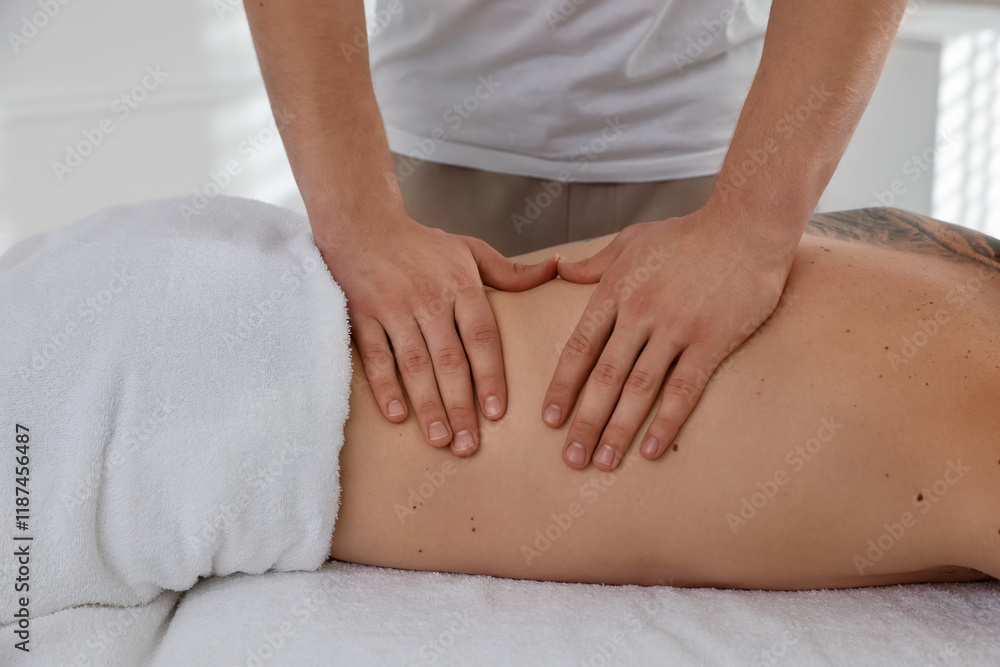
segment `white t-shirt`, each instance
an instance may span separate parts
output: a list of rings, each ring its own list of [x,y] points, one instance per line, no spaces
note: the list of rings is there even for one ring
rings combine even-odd
[[[652,181],[708,175],[718,171],[759,61],[771,0],[378,0],[369,24],[371,72],[392,151],[435,162],[563,181]]]

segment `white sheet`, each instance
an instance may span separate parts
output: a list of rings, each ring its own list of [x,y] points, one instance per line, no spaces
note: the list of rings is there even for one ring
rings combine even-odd
[[[996,584],[945,584],[814,592],[751,592],[527,582],[477,576],[409,572],[330,562],[319,572],[230,577],[203,582],[185,596],[155,656],[154,665],[255,665],[254,658],[267,665],[543,665],[547,666],[836,664],[841,665],[1000,665],[1000,587]]]
[[[331,562],[318,571],[240,575],[204,580],[182,596],[168,591],[138,611],[83,607],[37,619],[37,651],[27,665],[124,665],[242,667],[324,665],[352,667],[431,665],[536,665],[548,667],[603,667],[611,665],[901,665],[914,666],[1000,665],[1000,583],[910,585],[838,591],[754,592],[524,582],[477,576],[410,572]]]

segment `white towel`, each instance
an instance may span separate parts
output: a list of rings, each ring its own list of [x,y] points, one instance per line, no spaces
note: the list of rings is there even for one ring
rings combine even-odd
[[[830,591],[778,592],[593,585],[506,580],[483,576],[404,571],[332,562],[315,572],[271,573],[257,577],[240,575],[203,581],[185,594],[155,652],[151,667],[294,667],[305,665],[356,667],[496,666],[587,667],[696,665],[768,667],[814,665],[872,666],[909,665],[918,667],[995,666],[1000,664],[1000,585],[994,583],[914,585]],[[98,654],[80,647],[92,659]]]
[[[195,217],[180,212],[187,199],[169,199],[108,208],[69,226],[21,241],[0,258],[0,442],[3,446],[4,552],[27,547],[28,608],[31,618],[83,604],[128,606],[147,603],[164,590],[189,590],[202,576],[317,569],[327,558],[339,501],[338,460],[348,408],[351,367],[346,299],[323,264],[304,216],[259,202],[218,196]],[[25,530],[11,517],[18,480],[13,476],[17,427],[27,439],[27,475],[19,475],[29,491]],[[9,555],[0,560],[5,575],[0,614],[6,624],[21,607],[10,582],[21,568]]]

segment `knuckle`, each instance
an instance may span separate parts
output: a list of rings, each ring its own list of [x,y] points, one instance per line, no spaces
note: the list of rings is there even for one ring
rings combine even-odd
[[[560,402],[573,394],[574,388],[563,379],[554,379],[550,384],[545,403]]]
[[[370,384],[373,394],[377,396],[383,396],[395,392],[396,388],[395,382],[385,381],[384,382],[374,383]]]
[[[647,433],[655,437],[662,442],[670,442],[677,433],[679,425],[674,423],[672,419],[664,415],[658,415],[651,423]]]
[[[673,376],[666,382],[665,393],[671,396],[682,398],[691,403],[700,393],[700,388],[693,382],[683,377]]]
[[[463,349],[455,347],[446,347],[438,351],[435,355],[435,366],[443,372],[450,373],[463,369],[467,362],[467,360]]]
[[[482,396],[487,396],[491,394],[497,395],[504,385],[504,376],[495,372],[476,373],[475,382],[477,389]]]
[[[630,430],[626,428],[620,423],[611,423],[605,430],[602,439],[612,446],[619,454],[623,454],[626,447],[631,438]]]
[[[400,355],[398,359],[401,369],[410,374],[418,374],[430,369],[430,359],[424,350],[407,350]]]
[[[585,439],[594,439],[597,435],[601,433],[602,426],[590,421],[583,419],[577,419],[573,425],[573,430],[577,435],[581,436]]]
[[[633,238],[637,232],[638,224],[637,224],[627,226],[619,232],[615,240],[627,241]]]
[[[701,393],[701,388],[695,383],[684,377],[671,377],[664,388],[664,393],[668,396],[684,399],[689,406],[696,401]]]
[[[603,362],[597,364],[591,375],[592,380],[599,385],[607,387],[616,387],[620,385],[622,373],[613,363]]]
[[[376,371],[382,371],[395,364],[395,360],[393,356],[387,348],[375,347],[377,348],[367,348],[360,351],[363,363],[366,368]]]
[[[458,271],[453,271],[450,276],[451,282],[454,286],[456,291],[460,293],[476,288],[477,286],[475,282],[471,277],[469,273]]]
[[[564,350],[569,353],[578,357],[589,357],[593,351],[594,347],[591,341],[582,333],[575,330],[566,343]]]
[[[473,327],[469,334],[469,341],[477,345],[483,346],[487,346],[495,344],[499,341],[499,335],[495,328],[487,324],[482,324]]]
[[[469,428],[474,431],[476,424],[476,414],[474,410],[465,404],[452,406],[447,409],[449,420],[457,431],[463,428]]]
[[[442,412],[442,406],[438,401],[432,400],[425,400],[414,406],[416,413],[423,415],[428,415],[430,420],[441,419],[437,416]]]
[[[650,393],[654,386],[654,377],[649,373],[639,369],[633,369],[628,378],[625,385],[625,390],[635,394],[639,394],[644,395]]]
[[[413,289],[414,295],[418,302],[426,304],[431,302],[437,298],[437,291],[434,284],[427,280],[421,279],[416,279],[413,284]]]

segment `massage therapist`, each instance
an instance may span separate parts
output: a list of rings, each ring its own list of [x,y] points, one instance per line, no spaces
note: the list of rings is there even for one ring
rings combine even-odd
[[[614,469],[663,390],[656,416],[640,441],[643,456],[654,460],[667,449],[720,362],[770,316],[781,294],[798,241],[867,104],[907,5],[905,0],[444,0],[377,0],[373,20],[367,24],[362,0],[246,0],[245,7],[273,112],[286,121],[280,130],[319,250],[348,299],[352,328],[372,390],[386,419],[399,423],[409,415],[396,367],[427,441],[466,457],[479,446],[476,406],[492,421],[505,414],[506,390],[499,334],[482,285],[508,290],[525,290],[554,277],[600,285],[562,352],[539,412],[547,425],[560,427],[580,400],[561,454],[571,467]],[[553,257],[531,267],[515,264],[502,256],[623,230],[608,247],[579,263]]]

